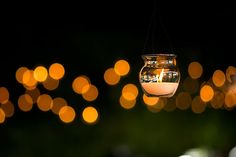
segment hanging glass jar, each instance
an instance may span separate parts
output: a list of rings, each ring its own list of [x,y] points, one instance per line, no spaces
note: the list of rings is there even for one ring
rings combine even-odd
[[[142,55],[142,57],[144,61],[144,65],[140,71],[139,76],[139,80],[142,88],[144,92],[147,96],[168,97],[172,97],[175,93],[178,87],[180,79],[180,73],[178,67],[177,68],[176,55],[174,54],[144,54],[146,55]]]

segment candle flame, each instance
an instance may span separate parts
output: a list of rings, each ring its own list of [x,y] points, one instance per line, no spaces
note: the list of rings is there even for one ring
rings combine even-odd
[[[163,68],[158,79],[158,82],[162,82],[163,75],[164,71],[164,70]]]

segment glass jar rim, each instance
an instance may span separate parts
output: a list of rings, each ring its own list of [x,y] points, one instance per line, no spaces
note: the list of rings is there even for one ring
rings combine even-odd
[[[161,53],[157,54],[143,54],[142,57],[156,57],[160,56],[171,57],[177,57],[177,55],[175,54],[168,54]]]
[[[174,54],[165,54],[159,53],[161,54],[146,54],[142,55],[142,59],[146,61],[155,61],[159,59],[157,58],[169,60],[171,59],[174,59],[178,56]]]

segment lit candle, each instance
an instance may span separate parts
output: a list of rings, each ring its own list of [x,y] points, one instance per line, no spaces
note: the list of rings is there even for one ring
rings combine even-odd
[[[151,95],[156,96],[172,96],[175,92],[178,86],[178,83],[160,82],[162,83],[157,82],[154,82],[150,83],[141,83],[141,85],[145,91],[146,92]]]
[[[145,64],[140,71],[139,76],[139,80],[142,88],[146,95],[149,96],[170,97],[174,95],[178,87],[180,79],[180,73],[177,66],[175,61],[176,55],[172,54],[148,54],[142,56],[144,60]]]

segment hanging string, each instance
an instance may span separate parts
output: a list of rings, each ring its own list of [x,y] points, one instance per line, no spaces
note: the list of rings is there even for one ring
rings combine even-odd
[[[156,27],[157,25],[156,20],[157,17],[159,21],[158,21],[165,36],[168,42],[169,42],[170,49],[173,53],[173,46],[166,28],[163,22],[161,15],[160,3],[158,3],[158,5],[156,0],[153,0],[153,9],[149,24],[148,26],[147,33],[144,45],[144,52],[146,51],[150,52],[150,47],[153,54],[154,52],[155,54],[155,41]],[[150,33],[151,35],[151,45],[149,48],[148,43],[150,39]],[[157,10],[158,12],[158,17],[157,14]],[[157,8],[158,6],[158,10]]]
[[[156,4],[155,0],[154,1],[154,5],[152,6],[154,6],[151,16],[147,31],[146,38],[144,44],[144,51],[150,51],[148,44],[148,43],[150,39],[150,33],[152,33],[152,43],[151,48],[154,54],[154,48],[153,43],[154,43],[153,41],[154,37],[154,33],[153,33],[154,31],[153,24],[156,20],[155,21],[156,13],[156,7],[155,2]]]
[[[159,22],[161,26],[161,30],[162,29],[165,36],[168,42],[170,49],[171,52],[174,52],[173,48],[173,44],[172,43],[169,35],[167,29],[164,24],[163,20],[162,20],[160,2],[159,4],[158,7],[159,5],[158,12],[158,16]]]
[[[153,11],[153,26],[152,33],[151,46],[152,50],[156,51],[155,50],[155,45],[154,47],[155,43],[155,39],[156,27],[156,20],[157,8],[157,4],[156,0],[154,0],[153,6],[154,4]]]

